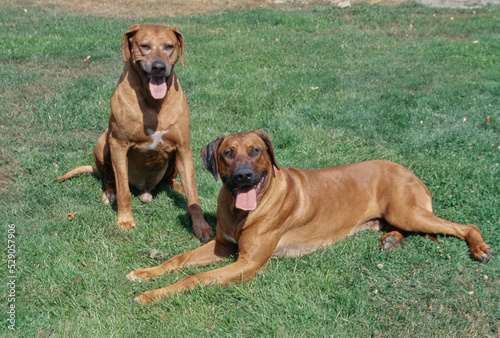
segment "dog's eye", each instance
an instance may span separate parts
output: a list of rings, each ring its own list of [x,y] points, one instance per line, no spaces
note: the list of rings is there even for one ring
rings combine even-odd
[[[262,149],[258,148],[253,148],[251,152],[251,156],[255,156],[254,157],[261,153],[262,151]]]
[[[140,46],[141,48],[142,49],[146,51],[149,51],[150,50],[150,46],[145,44],[144,44]]]
[[[165,51],[169,51],[175,48],[174,47],[173,45],[166,45],[164,48]]]
[[[233,157],[233,151],[230,149],[227,150],[223,152],[223,156],[229,159],[232,159]]]

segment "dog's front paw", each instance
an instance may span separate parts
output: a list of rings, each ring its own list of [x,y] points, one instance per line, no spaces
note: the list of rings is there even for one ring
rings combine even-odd
[[[149,281],[151,276],[150,274],[145,271],[147,269],[137,269],[139,270],[135,270],[126,275],[126,277],[129,281],[136,282]]]
[[[148,281],[149,279],[149,277],[141,277],[135,273],[137,271],[133,271],[126,275],[126,277],[127,279],[132,282],[137,282]]]
[[[131,219],[119,220],[118,223],[119,228],[122,230],[128,231],[132,230],[136,228],[136,225],[134,220],[133,218]]]
[[[133,299],[136,303],[143,305],[153,305],[154,301],[153,298],[149,297],[146,293],[143,293]]]
[[[196,224],[197,225],[193,224],[193,230],[197,238],[199,238],[202,243],[206,243],[211,239],[212,239],[214,235],[212,230],[208,224],[204,220],[204,222]]]
[[[118,223],[118,227],[119,226],[121,230],[129,231],[135,229],[136,227],[135,223],[134,221],[130,221],[128,222],[122,222]]]

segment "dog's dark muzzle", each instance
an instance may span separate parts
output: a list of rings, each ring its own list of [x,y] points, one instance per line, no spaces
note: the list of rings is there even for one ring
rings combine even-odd
[[[167,84],[171,71],[171,67],[169,67],[162,61],[156,61],[150,64],[146,62],[139,62],[139,67],[143,75],[146,82],[148,82],[149,91],[154,99],[162,99],[165,97],[168,90]]]
[[[251,168],[247,167],[240,167],[242,168],[237,168],[234,172],[231,178],[231,180],[236,186],[251,185],[252,185],[255,180],[257,179],[258,181],[258,175],[254,174],[253,170]]]
[[[151,72],[150,70],[151,75],[156,76],[168,77],[169,74],[167,72],[167,67],[165,63],[161,61],[156,61],[152,63],[151,68]]]
[[[243,167],[236,168],[230,176],[221,177],[224,183],[234,196],[237,194],[239,189],[243,187],[254,188],[260,185],[261,181],[266,176],[265,173],[260,174],[254,171],[251,167],[247,166],[241,166]]]

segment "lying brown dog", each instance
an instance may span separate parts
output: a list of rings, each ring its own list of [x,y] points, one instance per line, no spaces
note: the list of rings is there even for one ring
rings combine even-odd
[[[492,257],[493,251],[484,241],[477,226],[456,224],[437,217],[432,212],[431,196],[425,185],[407,169],[388,160],[370,161],[315,170],[301,170],[293,168],[279,168],[275,161],[273,148],[270,140],[261,130],[220,137],[205,147],[201,152],[205,166],[214,176],[222,179],[223,185],[218,198],[216,239],[190,252],[178,255],[156,267],[135,270],[126,276],[130,281],[144,280],[191,265],[204,265],[218,261],[235,254],[239,255],[235,262],[224,267],[187,277],[167,287],[146,292],[135,298],[137,302],[146,303],[195,286],[214,283],[225,284],[248,280],[265,267],[272,256],[298,256],[306,254],[364,229],[379,230],[384,227],[390,230],[382,236],[380,245],[383,250],[395,249],[404,237],[403,232],[417,232],[452,235],[466,240],[475,259],[485,262]]]
[[[125,34],[122,41],[122,52],[125,65],[117,87],[111,99],[111,111],[108,127],[98,140],[94,150],[95,167],[85,166],[74,169],[55,181],[63,181],[78,173],[91,172],[101,175],[104,179],[106,188],[102,200],[106,205],[117,201],[118,207],[117,221],[120,228],[128,230],[136,227],[131,208],[131,196],[129,184],[140,190],[140,198],[144,203],[152,200],[151,190],[162,181],[173,185],[174,190],[186,194],[189,210],[192,219],[194,234],[206,242],[213,234],[202,214],[195,182],[194,165],[190,144],[190,115],[188,105],[174,70],[175,65],[179,58],[184,67],[184,40],[178,29],[155,25],[133,25]],[[175,180],[178,171],[182,187]]]

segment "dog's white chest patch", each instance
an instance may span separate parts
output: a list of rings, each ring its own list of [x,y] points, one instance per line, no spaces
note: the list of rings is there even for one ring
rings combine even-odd
[[[152,150],[156,149],[159,145],[163,143],[163,135],[164,135],[169,132],[167,131],[169,130],[163,131],[156,131],[156,132],[150,129],[145,130],[147,133],[151,138],[152,143],[148,145],[144,145],[143,148]]]

